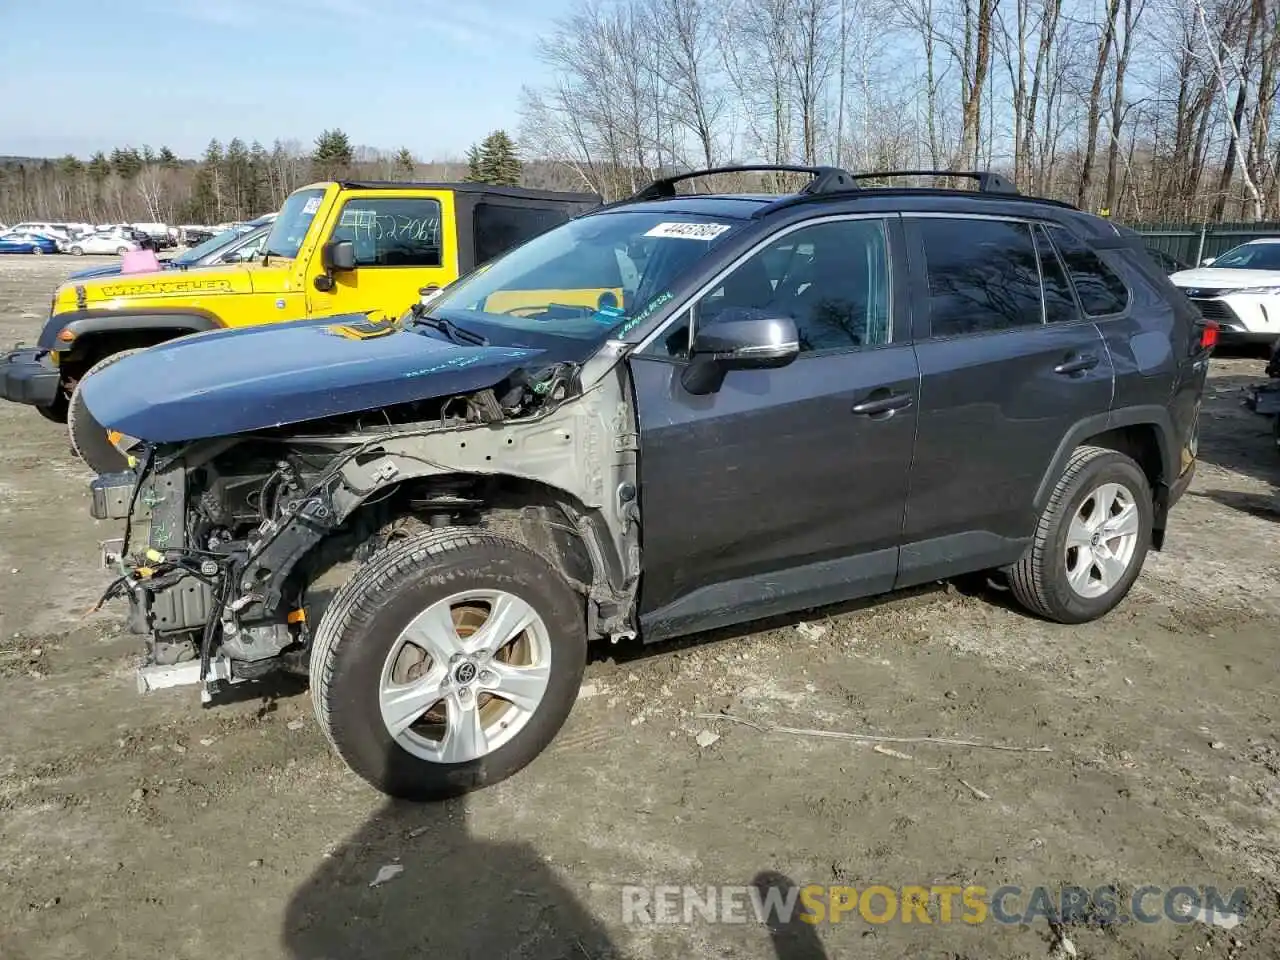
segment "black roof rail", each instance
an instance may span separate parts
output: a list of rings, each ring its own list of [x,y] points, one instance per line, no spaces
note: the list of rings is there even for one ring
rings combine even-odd
[[[674,185],[685,180],[720,174],[759,172],[784,172],[809,174],[813,179],[799,193],[810,195],[856,189],[855,178],[846,171],[836,167],[775,164],[752,164],[720,167],[685,172],[656,180],[621,202],[628,203],[670,198],[677,196]]]
[[[963,178],[977,180],[979,192],[1020,195],[1016,186],[1002,175],[989,171],[908,170],[906,171],[890,171],[859,173],[850,177],[854,180],[862,180],[928,176],[941,179],[950,178]]]

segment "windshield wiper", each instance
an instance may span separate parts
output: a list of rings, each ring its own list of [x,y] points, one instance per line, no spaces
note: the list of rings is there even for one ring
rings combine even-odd
[[[489,346],[489,341],[485,337],[461,327],[446,318],[430,315],[420,308],[424,305],[416,304],[413,313],[414,321],[428,326],[444,334],[455,343],[479,346]]]

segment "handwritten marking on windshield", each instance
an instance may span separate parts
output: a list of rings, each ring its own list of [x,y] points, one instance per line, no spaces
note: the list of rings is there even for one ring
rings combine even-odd
[[[655,297],[639,314],[625,323],[616,331],[615,336],[624,335],[649,318],[662,306],[674,298],[674,294],[668,291]]]

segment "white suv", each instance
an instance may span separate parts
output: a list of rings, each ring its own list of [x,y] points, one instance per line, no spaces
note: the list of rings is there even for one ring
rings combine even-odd
[[[1265,238],[1247,242],[1217,257],[1205,260],[1202,266],[1172,274],[1170,278],[1196,305],[1205,317],[1219,323],[1221,339],[1225,342],[1272,342],[1280,338],[1280,238]]]

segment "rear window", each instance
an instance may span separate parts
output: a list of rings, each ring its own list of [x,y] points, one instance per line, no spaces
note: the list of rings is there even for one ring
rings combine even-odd
[[[1040,271],[1029,225],[1021,222],[977,219],[928,218],[916,221],[924,247],[929,286],[931,332],[934,338],[993,332],[1043,323]]]

